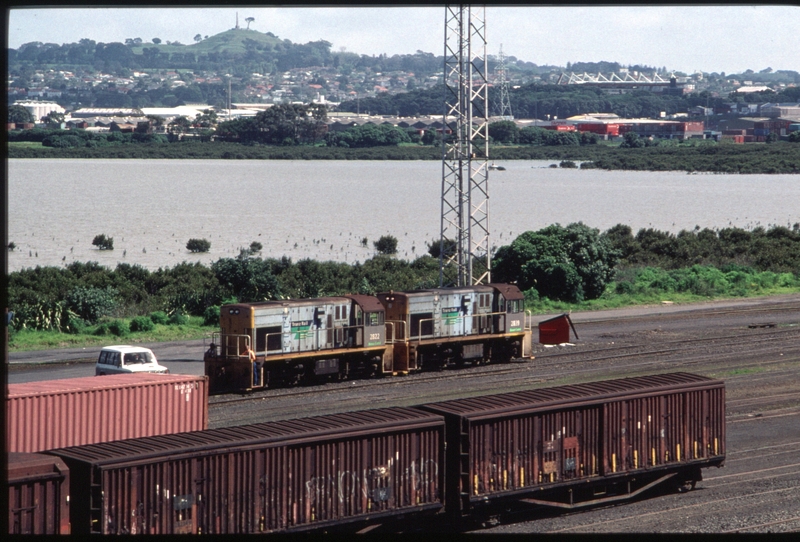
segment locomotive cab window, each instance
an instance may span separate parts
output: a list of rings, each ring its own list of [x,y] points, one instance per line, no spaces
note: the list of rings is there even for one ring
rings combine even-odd
[[[367,313],[367,324],[365,325],[372,326],[376,326],[384,324],[384,313],[377,311],[373,312]]]
[[[510,300],[507,305],[508,309],[508,313],[517,313],[522,312],[523,308],[523,300]]]

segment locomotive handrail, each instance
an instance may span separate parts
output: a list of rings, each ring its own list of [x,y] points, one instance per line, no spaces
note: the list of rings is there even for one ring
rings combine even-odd
[[[265,334],[265,350],[259,352],[266,356],[284,353],[283,348],[282,341],[285,335],[290,335],[298,332],[286,331],[280,331],[278,332]],[[356,330],[360,329],[363,331],[367,325],[364,324],[356,324],[358,325],[338,326],[334,326],[331,328],[319,328],[306,330],[305,333],[314,335],[312,339],[312,348],[316,350],[321,350],[319,332],[329,332],[334,333],[339,330],[346,331],[355,329]],[[280,348],[270,350],[266,348],[269,343],[269,337],[273,337],[278,336],[282,339]],[[348,341],[342,341],[345,345]],[[333,342],[336,343],[335,338]]]
[[[385,341],[387,344],[401,341],[403,339],[398,339],[395,330],[395,324],[398,324],[398,328],[400,325],[405,326],[405,322],[403,321],[388,320],[383,323],[387,326],[390,326],[391,330],[391,340],[387,331]]]
[[[226,334],[219,332],[212,332],[212,344],[214,347],[216,357],[220,356],[222,347],[225,346],[226,351],[232,347],[230,346],[229,339],[234,338],[236,339],[235,348],[236,353],[232,354],[226,352],[226,357],[249,358],[248,350],[250,350],[252,346],[250,336],[246,334]],[[244,348],[241,348],[241,339],[244,339]],[[217,339],[215,342],[215,336]],[[225,341],[223,346],[223,340]]]
[[[462,336],[473,335],[472,330],[466,330],[462,333],[454,333],[453,330],[449,330],[447,334],[443,333],[437,336],[433,333],[423,336],[421,331],[422,323],[430,321],[433,323],[436,318],[428,318],[424,319],[420,319],[418,323],[418,336],[408,337],[409,341],[413,340],[420,341],[425,338],[442,337]],[[482,317],[503,316],[510,314],[506,311],[495,311],[497,312],[471,314],[469,317],[475,318]],[[440,322],[446,320],[463,320],[467,318],[467,316],[444,317],[440,316],[439,317]],[[522,325],[525,330],[531,330],[530,326],[526,323]],[[478,333],[474,335],[482,335]]]

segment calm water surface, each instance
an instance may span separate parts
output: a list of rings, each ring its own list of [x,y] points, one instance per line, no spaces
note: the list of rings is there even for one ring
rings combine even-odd
[[[187,261],[209,264],[222,257],[233,257],[255,240],[263,244],[262,257],[309,258],[353,263],[373,257],[372,242],[387,233],[398,238],[399,257],[410,260],[427,250],[426,244],[439,236],[441,163],[432,161],[78,160],[14,159],[8,161],[8,240],[18,247],[8,255],[9,271],[30,267],[92,261],[114,268],[121,261],[155,270]],[[503,163],[507,170],[490,172],[490,227],[493,245],[509,244],[520,233],[558,223],[563,225],[580,221],[602,231],[622,222],[636,230],[651,227],[676,233],[682,229],[790,225],[800,221],[800,178],[796,175],[690,175],[678,172],[616,172],[548,168],[550,161],[511,161]],[[190,238],[204,238],[212,242],[209,254],[191,254],[184,248]],[[114,238],[114,251],[99,251],[90,243],[100,233]],[[369,246],[360,245],[365,236]]]

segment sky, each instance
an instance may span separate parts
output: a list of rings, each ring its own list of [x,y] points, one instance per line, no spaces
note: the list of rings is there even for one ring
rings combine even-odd
[[[498,55],[501,47],[505,56],[541,65],[565,66],[569,62],[618,62],[624,66],[638,64],[687,73],[701,72],[740,73],[748,69],[800,70],[798,30],[800,26],[800,5],[718,5],[698,6],[678,5],[642,6],[595,6],[487,5],[486,10],[487,55]],[[11,8],[7,13],[7,46],[14,49],[27,42],[73,43],[85,38],[107,43],[138,37],[147,43],[154,38],[191,45],[194,35],[213,35],[235,27],[237,14],[240,27],[247,27],[246,18],[255,18],[249,28],[300,44],[324,39],[332,44],[332,50],[372,55],[414,54],[418,50],[438,56],[444,55],[444,5],[429,7],[410,6],[404,7],[265,7],[242,5],[235,7],[198,7],[185,8],[130,8],[126,7],[62,8]]]

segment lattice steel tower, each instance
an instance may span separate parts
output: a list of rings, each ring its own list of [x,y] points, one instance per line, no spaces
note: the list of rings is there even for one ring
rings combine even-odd
[[[508,86],[508,81],[504,55],[502,49],[502,43],[500,47],[498,59],[497,76],[497,86],[499,87],[498,108],[497,106],[499,116],[505,120],[513,120],[513,116],[510,102]]]
[[[447,5],[445,9],[444,71],[445,107],[443,126],[440,248],[440,286],[464,286],[491,282],[491,256],[489,240],[488,183],[488,99],[485,8],[466,5],[453,6]]]

